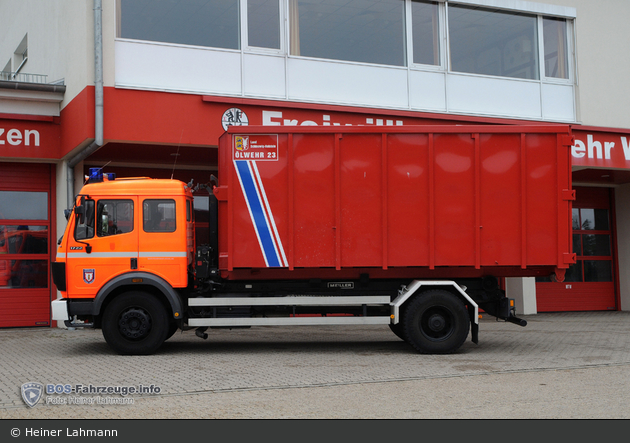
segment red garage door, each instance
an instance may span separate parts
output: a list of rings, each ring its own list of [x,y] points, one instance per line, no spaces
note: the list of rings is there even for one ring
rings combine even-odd
[[[612,195],[613,189],[576,187],[576,200],[573,206],[573,250],[577,255],[577,263],[571,266],[566,275],[565,281],[561,283],[552,282],[548,279],[537,279],[537,308],[538,312],[563,311],[617,310],[615,286],[616,264],[614,260],[614,246],[615,248],[613,221],[614,209]]]
[[[54,166],[45,164],[0,163],[0,327],[50,326],[51,283],[50,278],[51,235],[53,224],[51,220],[53,202],[51,198],[54,188]]]

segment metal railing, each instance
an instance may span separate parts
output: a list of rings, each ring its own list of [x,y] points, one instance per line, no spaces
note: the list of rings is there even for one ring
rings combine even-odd
[[[11,72],[5,71],[0,71],[0,81],[12,81],[28,83],[34,83],[47,84],[47,75],[36,74],[20,73]]]

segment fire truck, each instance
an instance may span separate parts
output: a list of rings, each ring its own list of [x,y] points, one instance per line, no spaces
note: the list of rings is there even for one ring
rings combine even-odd
[[[575,194],[571,186],[569,147],[574,143],[569,125],[459,126],[231,127],[219,139],[218,179],[213,176],[204,184],[142,177],[122,178],[95,168],[67,214],[68,222],[51,269],[60,297],[52,302],[53,319],[72,327],[100,328],[107,343],[119,354],[152,354],[178,330],[191,330],[204,339],[213,328],[245,328],[261,326],[385,325],[420,353],[440,354],[456,352],[469,337],[478,344],[480,312],[525,327],[526,321],[517,317],[513,300],[507,298],[502,286],[503,277],[552,276],[560,281],[575,257],[571,250],[571,207]],[[207,192],[209,221],[203,244],[196,244],[195,196]]]

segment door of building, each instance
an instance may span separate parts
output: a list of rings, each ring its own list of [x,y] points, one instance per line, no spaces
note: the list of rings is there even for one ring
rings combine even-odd
[[[573,206],[573,250],[577,255],[577,262],[567,271],[565,281],[561,283],[553,282],[548,278],[537,278],[537,312],[617,310],[617,303],[615,277],[617,267],[614,257],[615,240],[613,219],[614,211],[613,189],[606,188],[576,187],[576,200]]]
[[[54,202],[54,166],[46,164],[33,164],[0,162],[0,327],[50,326],[51,283],[50,274],[50,258],[53,241],[51,237],[54,225],[52,218]]]

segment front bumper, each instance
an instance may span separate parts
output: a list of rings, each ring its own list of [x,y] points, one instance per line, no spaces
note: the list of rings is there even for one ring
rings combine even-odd
[[[76,304],[70,305],[67,299],[58,299],[51,302],[52,313],[52,320],[64,323],[66,327],[70,328],[85,327],[89,328],[94,327],[94,323],[82,321],[77,319],[77,314],[81,314],[84,312],[76,312],[82,310],[78,309],[73,309]]]
[[[68,312],[68,307],[67,300],[63,299],[59,299],[52,301],[51,305],[52,311],[52,320],[63,322],[70,320],[70,316]]]

